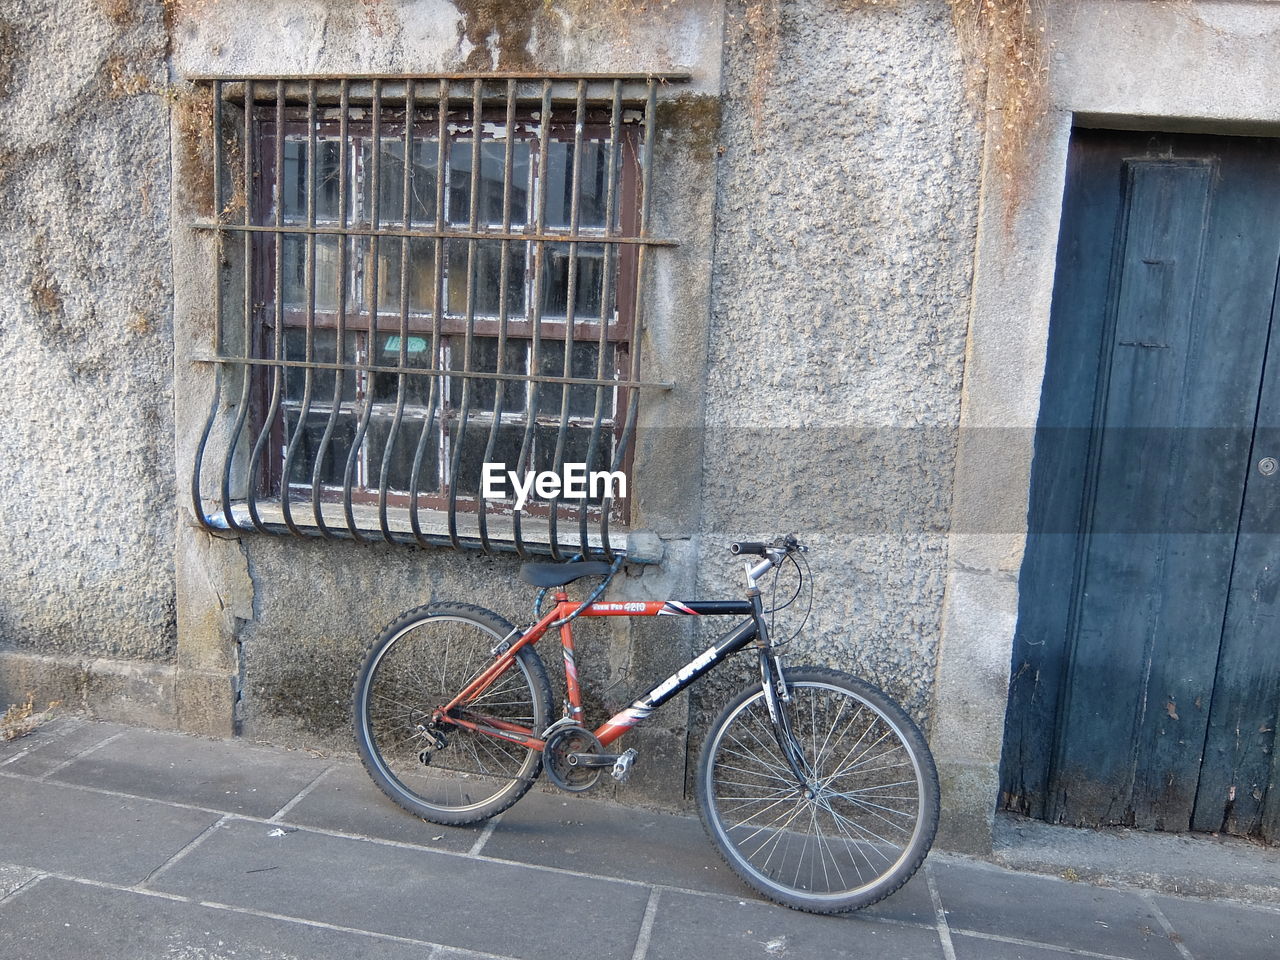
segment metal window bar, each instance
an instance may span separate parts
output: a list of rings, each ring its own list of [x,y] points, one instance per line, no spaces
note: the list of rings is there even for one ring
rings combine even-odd
[[[334,370],[334,383],[330,412],[318,447],[312,472],[312,513],[319,534],[329,540],[336,536],[325,523],[322,512],[322,478],[324,466],[340,414],[346,370],[340,367]],[[347,206],[350,187],[348,171],[350,90],[348,82],[342,81],[340,85],[338,212],[340,227],[347,228]],[[348,240],[340,232],[336,260],[337,271],[335,355],[339,364],[344,359],[346,339],[347,258],[350,252]],[[287,462],[282,474],[282,499],[287,506],[289,471]],[[308,167],[308,196],[314,188],[311,182],[314,167]],[[282,124],[277,126],[277,140],[283,145]],[[283,342],[283,326],[275,338]],[[283,248],[283,236],[277,239],[277,248]],[[300,426],[305,422],[300,414],[298,422]],[[255,499],[252,487],[250,500]]]
[[[570,507],[555,496],[519,511],[507,500],[488,500],[466,474],[481,463],[515,461],[517,475],[537,466],[561,473],[572,452],[615,472],[627,464],[641,389],[671,386],[641,381],[639,348],[647,249],[675,242],[649,235],[657,86],[686,76],[467,75],[432,77],[283,77],[209,81],[213,86],[214,217],[195,226],[212,231],[219,281],[214,292],[215,350],[214,399],[192,465],[193,508],[205,528],[483,549],[487,553],[615,556],[608,525],[622,515],[609,495]],[[238,342],[225,336],[222,258],[239,243],[243,307]],[[210,512],[201,486],[205,460],[222,448],[216,511]],[[584,195],[588,148],[592,151],[590,200]],[[573,516],[577,528],[562,539],[559,522]],[[501,199],[496,198],[492,164],[501,166]],[[420,275],[429,248],[430,293]],[[227,108],[240,110],[239,123],[224,124]],[[557,190],[556,217],[549,217],[548,194]],[[563,297],[563,308],[548,313],[549,297]],[[294,190],[292,215],[286,208],[286,182]],[[436,95],[419,100],[419,91],[435,84]],[[497,517],[509,518],[509,533],[494,526]],[[474,509],[473,533],[460,520]]]
[[[358,378],[364,382],[366,395],[354,439],[350,445],[343,475],[343,508],[349,534],[356,542],[368,542],[360,531],[355,515],[352,496],[361,450],[364,445],[373,411],[372,392],[369,387],[373,352],[378,339],[379,292],[378,286],[379,272],[377,268],[380,239],[376,232],[379,228],[382,144],[381,140],[382,100],[382,81],[374,78],[371,103],[372,117],[371,131],[370,210],[369,216],[373,233],[369,239],[368,262],[374,265],[368,276],[369,323],[370,327],[364,351],[363,376]],[[313,479],[313,497],[316,484]],[[406,126],[411,122],[406,117]],[[287,499],[287,484],[284,493]]]

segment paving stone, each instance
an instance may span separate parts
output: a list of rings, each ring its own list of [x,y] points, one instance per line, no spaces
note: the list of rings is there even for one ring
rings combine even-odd
[[[44,870],[124,884],[139,882],[217,820],[216,814],[179,808],[148,800],[116,797],[50,783],[0,776],[0,855],[7,861]]]
[[[1170,942],[1149,905],[1133,892],[1016,873],[997,868],[940,860],[931,866],[951,928],[960,931],[971,930],[1140,960],[1148,958],[1182,959],[1174,943]]]
[[[558,793],[531,791],[504,814],[482,852],[485,856],[728,895],[745,899],[760,899],[760,895],[740,880],[718,855],[697,818],[620,807],[616,804]],[[935,920],[931,898],[922,875],[886,900],[868,909],[868,915],[931,923]]]
[[[317,834],[304,829],[273,838],[271,825],[233,820],[213,832],[198,847],[154,881],[155,888],[205,901],[246,906],[294,917],[301,917],[529,960],[597,960],[631,958],[648,897],[647,887],[583,878],[523,866],[496,864],[442,853]]]
[[[952,932],[952,942],[956,960],[1067,960],[1071,955],[1050,947],[1013,944]]]
[[[6,863],[0,863],[0,901],[7,897],[40,873],[36,870],[28,867]]]
[[[331,930],[124,891],[103,889],[47,877],[0,907],[0,953],[8,960],[53,960],[57,958],[91,958],[95,960],[142,960],[147,957],[175,960],[422,960],[429,948],[353,933]]]
[[[271,817],[325,769],[326,762],[304,752],[250,745],[232,740],[211,740],[185,735],[134,729],[58,772],[51,778],[60,782],[75,783],[259,817]]]
[[[378,789],[358,763],[339,762],[325,774],[315,787],[283,818],[289,823],[322,828],[461,852],[470,850],[484,826],[461,828],[438,825],[422,820],[397,806]]]
[[[880,922],[856,914],[847,916],[816,916],[757,901],[729,901],[664,890],[660,892],[646,960],[737,960],[793,958],[808,960],[938,960],[943,956],[939,938],[933,929]]]
[[[77,728],[85,725],[87,721],[79,717],[55,717],[32,732],[12,740],[0,739],[0,765],[3,765],[15,755],[28,752],[37,744],[45,745]],[[5,704],[0,704],[0,715],[8,708]]]
[[[37,777],[43,776],[79,754],[112,737],[128,731],[129,727],[110,723],[89,721],[78,718],[65,718],[51,723],[24,737],[4,745],[8,750],[0,754],[0,773],[6,773]]]
[[[928,885],[925,872],[926,867],[922,867],[905,885],[889,897],[871,906],[858,911],[856,915],[861,917],[896,920],[902,922],[929,925],[936,923],[936,915]]]
[[[1280,911],[1259,907],[1220,902],[1192,900],[1172,897],[1156,897],[1156,903],[1196,960],[1272,960],[1280,956]]]
[[[482,851],[485,856],[546,865],[607,876],[750,897],[752,893],[723,862],[708,839],[698,819],[648,811],[560,793],[545,793],[533,790],[505,813]]]

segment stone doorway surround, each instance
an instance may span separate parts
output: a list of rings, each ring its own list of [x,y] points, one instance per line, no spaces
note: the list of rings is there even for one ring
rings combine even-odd
[[[955,480],[946,590],[931,736],[949,816],[942,822],[938,845],[981,855],[990,855],[1026,519],[1034,434],[1044,370],[1068,142],[1073,125],[1219,134],[1280,135],[1280,78],[1273,66],[1280,43],[1280,10],[1269,4],[1230,2],[1141,4],[1117,0],[1083,0],[1048,5],[1049,70],[1047,115],[1036,139],[1038,146],[1014,198],[992,159],[992,139],[986,146]],[[993,107],[988,130],[1003,120]]]

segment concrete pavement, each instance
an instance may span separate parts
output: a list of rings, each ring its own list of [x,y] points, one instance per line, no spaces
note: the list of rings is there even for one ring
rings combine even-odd
[[[482,829],[454,829],[418,821],[383,798],[354,761],[238,741],[215,741],[65,717],[0,748],[0,960],[300,960],[312,958],[519,958],[523,960],[629,960],[777,958],[880,960],[1059,960],[1070,955],[1116,960],[1273,960],[1280,955],[1280,909],[1261,905],[1192,899],[1024,873],[934,852],[919,875],[889,900],[847,918],[811,916],[762,902],[721,863],[695,819],[536,790]]]

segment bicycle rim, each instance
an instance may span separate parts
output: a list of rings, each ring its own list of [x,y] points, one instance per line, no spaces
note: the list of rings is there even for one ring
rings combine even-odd
[[[523,789],[537,775],[539,755],[520,745],[450,724],[432,725],[432,713],[459,693],[492,662],[492,650],[503,637],[490,627],[461,615],[431,615],[403,625],[377,652],[360,693],[363,732],[370,747],[371,759],[391,788],[412,803],[458,814],[480,811]],[[525,658],[517,657],[509,669],[467,707],[475,714],[537,730],[546,720]],[[444,747],[433,743],[433,737],[444,737]]]
[[[802,908],[834,912],[868,904],[892,892],[914,872],[932,840],[936,791],[929,793],[921,760],[905,725],[852,688],[835,680],[789,679],[791,723],[808,782],[802,789],[779,748],[762,689],[754,692],[732,709],[713,733],[703,774],[707,817],[718,847],[743,878],[767,895]]]

